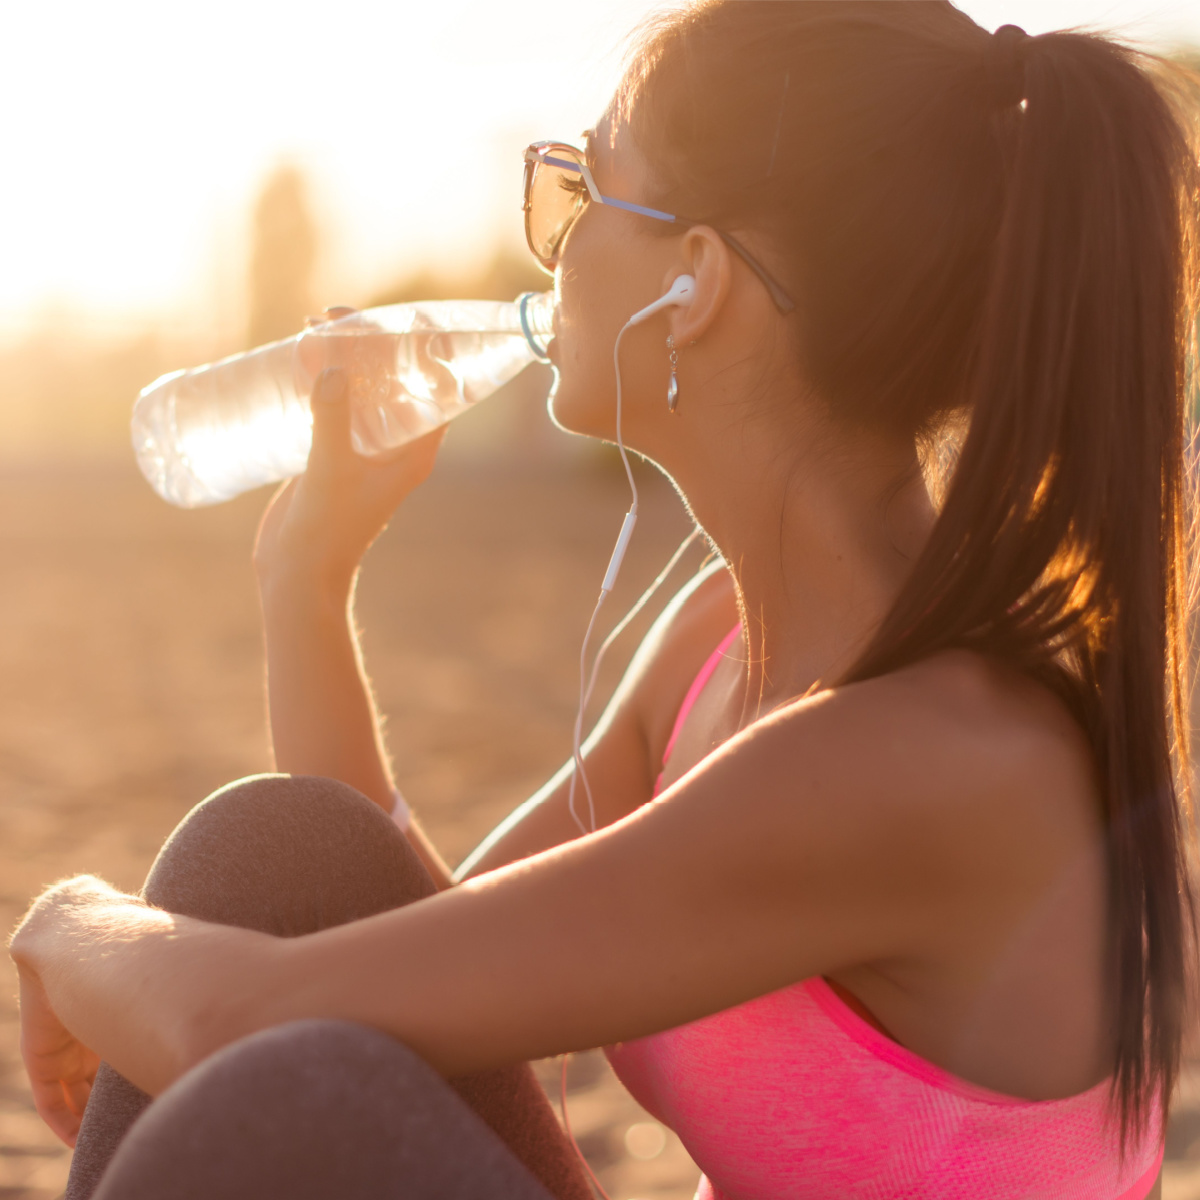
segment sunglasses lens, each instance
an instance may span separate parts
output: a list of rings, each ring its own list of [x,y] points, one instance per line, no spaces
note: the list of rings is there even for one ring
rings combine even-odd
[[[532,178],[529,184],[528,206],[526,220],[529,244],[534,253],[544,265],[551,265],[557,258],[563,239],[588,200],[587,186],[579,169],[580,159],[576,152],[563,148],[555,147],[546,151],[543,161],[532,164]]]

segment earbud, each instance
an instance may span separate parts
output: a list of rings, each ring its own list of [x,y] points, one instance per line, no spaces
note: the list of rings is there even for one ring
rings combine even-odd
[[[667,292],[657,300],[636,313],[628,321],[627,325],[638,325],[666,307],[690,305],[695,295],[695,278],[684,273],[676,278]]]

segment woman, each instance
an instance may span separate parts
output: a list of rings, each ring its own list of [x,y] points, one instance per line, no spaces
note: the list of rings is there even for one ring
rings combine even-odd
[[[708,0],[651,28],[580,166],[565,148],[532,147],[526,195],[531,246],[557,277],[554,418],[569,430],[614,437],[613,342],[630,317],[688,274],[692,297],[625,331],[620,355],[624,440],[671,475],[724,561],[686,586],[649,635],[585,750],[598,831],[581,837],[568,809],[568,766],[452,874],[417,827],[388,824],[394,789],[346,612],[361,553],[433,462],[436,438],[374,465],[350,452],[344,381],[322,377],[309,471],[272,502],[256,549],[267,633],[272,727],[279,768],[292,774],[235,784],[193,812],[164,849],[140,899],[84,877],[38,899],[11,943],[21,973],[25,1055],[42,1113],[70,1141],[86,1104],[70,1195],[118,1196],[583,1196],[586,1187],[529,1078],[524,1060],[604,1044],[626,1085],[676,1130],[705,1172],[701,1196],[1144,1197],[1157,1187],[1163,1114],[1178,1071],[1192,915],[1173,745],[1186,778],[1183,403],[1195,294],[1197,165],[1161,67],[1090,35],[983,31],[947,3],[733,3]],[[967,429],[954,473],[936,504],[922,464],[956,424]]]

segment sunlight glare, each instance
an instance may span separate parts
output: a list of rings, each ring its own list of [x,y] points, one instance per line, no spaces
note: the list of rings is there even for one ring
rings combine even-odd
[[[260,0],[214,0],[203,6],[124,0],[101,6],[70,0],[60,5],[6,5],[0,23],[8,55],[0,86],[6,119],[0,137],[9,184],[0,194],[0,328],[25,323],[49,309],[127,315],[135,321],[241,312],[248,209],[265,175],[282,161],[299,164],[310,180],[324,241],[318,272],[322,299],[358,302],[406,270],[427,265],[452,274],[502,245],[521,245],[518,195],[521,149],[537,136],[573,136],[600,112],[618,76],[623,39],[646,14],[664,6],[647,0],[609,0],[603,6],[528,0],[505,6],[469,0],[430,5],[391,0],[360,0],[349,14],[311,0],[285,5]],[[1174,0],[967,0],[962,6],[986,24],[1023,20],[1031,32],[1084,20],[1134,29],[1152,37],[1200,40],[1198,6]]]

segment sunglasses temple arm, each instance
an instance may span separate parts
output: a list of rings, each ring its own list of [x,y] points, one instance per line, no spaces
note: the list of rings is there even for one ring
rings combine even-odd
[[[579,166],[579,170],[587,188],[592,201],[601,204],[606,204],[606,199],[601,194],[587,165],[586,162],[580,161]]]
[[[727,233],[717,231],[722,240],[738,255],[763,283],[777,309],[785,315],[795,310],[795,302],[737,240]]]

